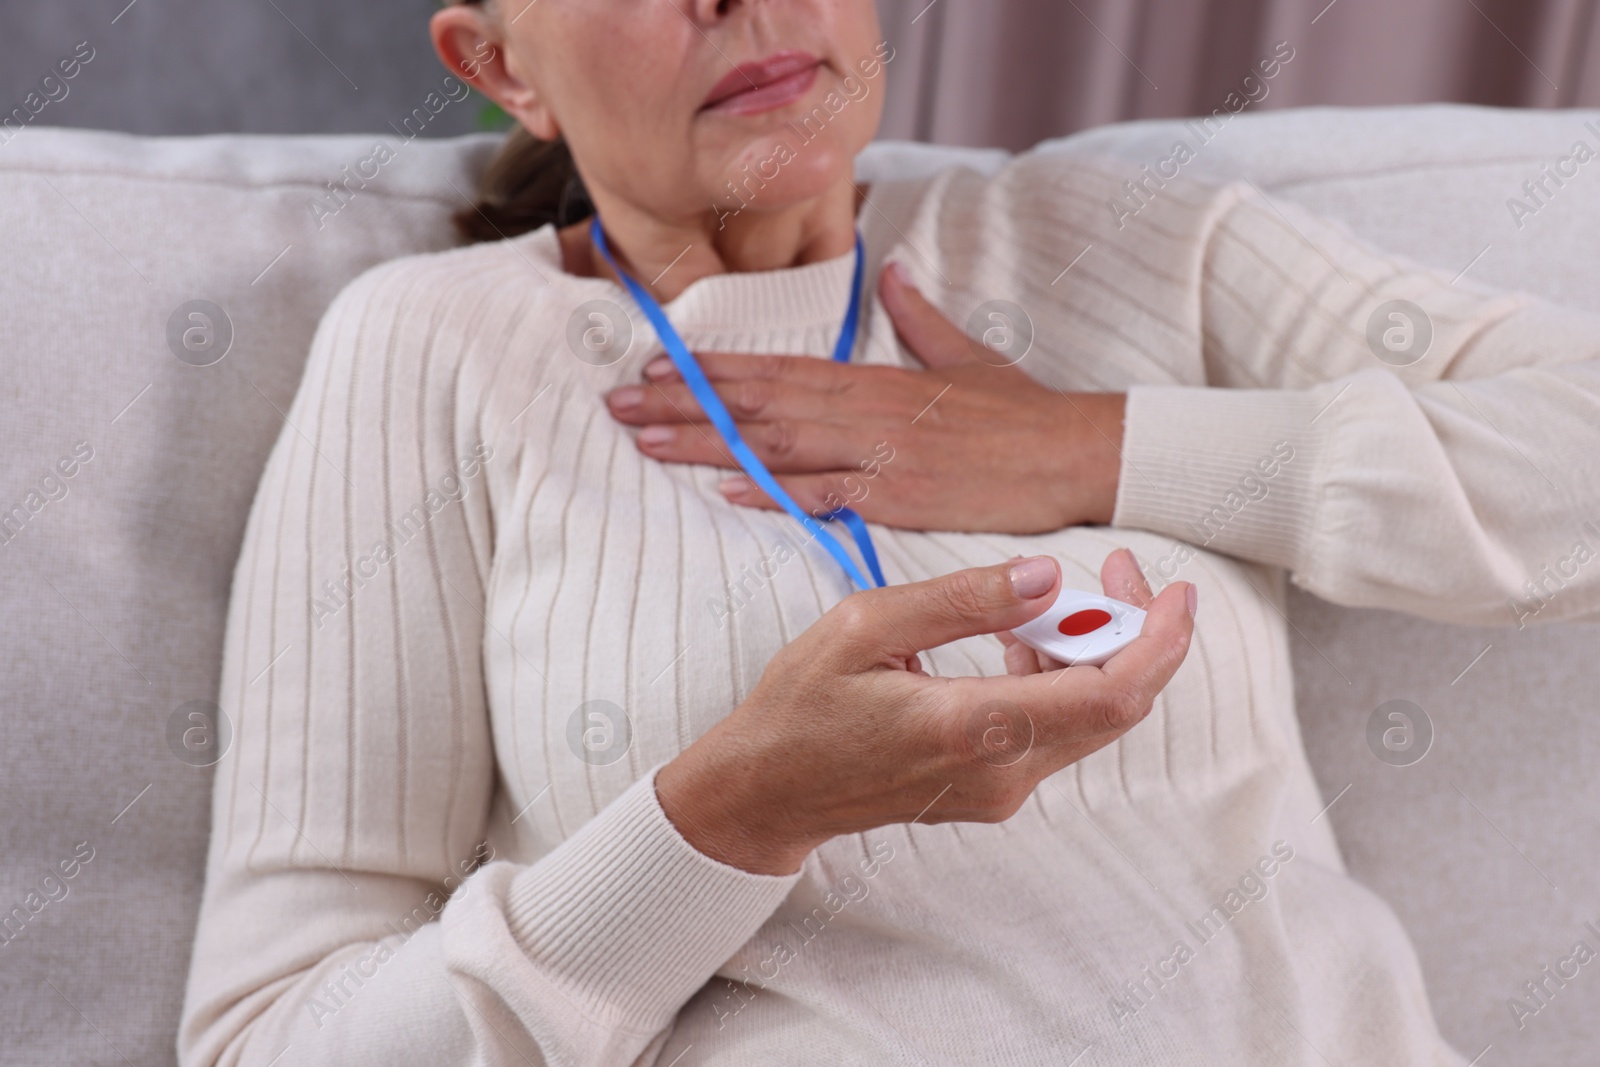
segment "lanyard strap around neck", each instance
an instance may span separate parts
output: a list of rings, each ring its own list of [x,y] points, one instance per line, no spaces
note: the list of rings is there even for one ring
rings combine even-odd
[[[858,590],[869,588],[868,580],[840,542],[824,530],[818,521],[842,520],[847,526],[878,587],[886,585],[869,531],[860,516],[845,506],[815,518],[803,510],[786,492],[742,438],[733,418],[654,296],[618,265],[609,249],[598,214],[590,224],[594,243],[651,323],[667,355],[746,475],[785,511],[800,522],[839,563]],[[844,323],[832,357],[836,362],[849,362],[859,327],[864,254],[859,231],[856,236],[852,289]]]

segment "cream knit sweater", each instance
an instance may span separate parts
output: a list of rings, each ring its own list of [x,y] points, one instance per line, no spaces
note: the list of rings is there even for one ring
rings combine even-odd
[[[1297,733],[1282,600],[1284,575],[1325,598],[1462,621],[1513,624],[1542,568],[1568,555],[1597,492],[1584,442],[1594,427],[1600,323],[1519,297],[1490,294],[1372,252],[1340,230],[1242,187],[1166,186],[1130,217],[1122,172],[1062,157],[1031,154],[989,179],[964,170],[876,186],[861,216],[870,280],[891,256],[959,323],[993,297],[1025,307],[1037,336],[1021,367],[1056,389],[1130,391],[1124,463],[1114,526],[1019,537],[873,530],[889,581],[902,583],[1022,553],[1055,553],[1070,585],[1093,590],[1106,553],[1129,545],[1158,585],[1178,576],[1202,586],[1193,650],[1149,718],[1121,741],[1048,779],[1009,823],[890,826],[823,845],[794,877],[753,876],[700,855],[657,806],[653,772],[737,705],[777,650],[849,591],[841,570],[781,514],[734,509],[715,490],[722,471],[646,461],[601,400],[660,350],[644,319],[613,283],[563,274],[554,231],[388,263],[352,282],[328,312],[259,489],[235,576],[220,700],[237,729],[216,779],[209,871],[179,1045],[185,1065],[1072,1064],[1459,1064],[1436,1033],[1413,949],[1388,907],[1346,875]],[[790,269],[702,278],[667,307],[691,347],[828,356],[848,295],[850,256]],[[1366,339],[1374,308],[1393,298],[1425,307],[1434,332],[1426,358],[1400,370],[1379,363]],[[591,299],[633,309],[633,347],[609,367],[579,360],[567,339]],[[929,669],[946,675],[1002,672],[1001,645],[988,636],[931,651]],[[1600,568],[1587,568],[1542,601],[1539,622],[1595,612]],[[869,302],[857,361],[911,364],[877,302]]]

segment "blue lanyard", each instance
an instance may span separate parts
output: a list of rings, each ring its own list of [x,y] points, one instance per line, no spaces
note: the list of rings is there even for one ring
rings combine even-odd
[[[792,499],[740,436],[734,420],[655,298],[618,265],[609,250],[598,214],[590,225],[594,242],[652,324],[665,351],[745,474],[796,520],[802,523],[839,563],[858,590],[870,585],[843,545]],[[850,300],[844,323],[832,357],[837,362],[849,362],[859,326],[864,255],[859,231],[855,243],[855,263]],[[868,528],[857,513],[845,506],[820,516],[823,521],[841,520],[847,526],[878,587],[886,585]]]

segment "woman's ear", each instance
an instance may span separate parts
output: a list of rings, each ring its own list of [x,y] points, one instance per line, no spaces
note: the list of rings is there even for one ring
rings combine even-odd
[[[517,68],[505,45],[503,27],[478,4],[457,4],[440,9],[430,19],[430,34],[437,53],[447,68],[497,104],[539,140],[551,141],[560,135],[559,127],[537,91]]]

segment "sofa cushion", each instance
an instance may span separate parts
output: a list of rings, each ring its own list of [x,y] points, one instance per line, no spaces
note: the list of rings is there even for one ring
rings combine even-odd
[[[0,151],[0,350],[6,370],[0,405],[0,598],[4,606],[6,771],[0,777],[0,908],[13,918],[1,933],[0,999],[8,1006],[0,1059],[9,1063],[170,1064],[209,832],[210,775],[204,712],[186,704],[216,700],[223,623],[234,563],[255,485],[291,402],[319,315],[346,282],[373,263],[453,241],[448,214],[470,190],[492,140],[399,144],[377,178],[334,197],[325,183],[346,181],[373,154],[373,137],[155,139],[39,128],[26,131]],[[187,315],[214,304],[210,324]]]

